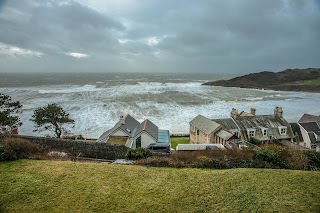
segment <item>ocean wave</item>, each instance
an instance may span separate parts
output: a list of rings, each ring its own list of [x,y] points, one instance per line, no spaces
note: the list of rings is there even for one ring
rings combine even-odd
[[[65,86],[58,85],[57,87],[53,88],[44,89],[40,89],[37,91],[41,94],[55,94],[60,93],[58,94],[69,93],[85,92],[92,91],[98,91],[102,89],[98,88],[94,85],[75,86],[69,86],[65,87]]]
[[[255,90],[238,88],[210,87],[201,86],[200,82],[191,81],[186,83],[178,82],[160,82],[151,80],[147,81],[125,82],[120,79],[106,86],[86,84],[82,85],[56,85],[32,87],[14,88],[4,88],[2,91],[12,96],[14,100],[19,100],[22,104],[24,110],[21,115],[23,125],[20,129],[20,134],[38,134],[32,132],[33,128],[33,124],[30,120],[32,113],[35,108],[43,106],[49,103],[57,103],[65,109],[75,121],[75,123],[72,133],[77,134],[81,134],[87,137],[97,137],[105,131],[110,128],[117,122],[119,115],[130,114],[140,121],[148,118],[162,129],[168,129],[173,133],[188,133],[189,125],[190,120],[197,115],[201,114],[209,118],[222,118],[229,117],[231,108],[236,108],[240,111],[249,111],[252,107],[257,109],[257,114],[272,114],[275,106],[283,106],[285,117],[290,121],[297,121],[299,117],[305,113],[320,114],[319,104],[320,94],[312,93],[303,93]]]

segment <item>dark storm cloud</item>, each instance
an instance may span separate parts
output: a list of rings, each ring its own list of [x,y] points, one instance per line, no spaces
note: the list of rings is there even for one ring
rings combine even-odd
[[[75,1],[55,1],[51,0],[27,1],[12,0],[0,5],[0,64],[10,70],[17,70],[21,67],[40,70],[45,70],[49,65],[55,69],[62,69],[76,71],[135,71],[157,71],[248,72],[262,70],[277,70],[296,67],[319,67],[320,43],[318,39],[320,35],[320,12],[319,1],[287,0],[252,1],[248,0],[208,1],[187,1],[182,0],[172,1],[167,0],[155,1],[128,0],[124,1],[81,0]]]
[[[0,28],[5,30],[0,32],[0,41],[8,44],[15,45],[23,48],[36,49],[46,52],[47,51],[68,51],[77,50],[94,52],[97,47],[109,46],[112,35],[111,31],[124,30],[123,26],[118,22],[112,19],[75,2],[63,3],[63,1],[37,1],[33,5],[21,4],[21,1],[11,1],[6,4],[7,7],[0,22]],[[6,19],[5,15],[13,11],[16,13],[17,18]]]

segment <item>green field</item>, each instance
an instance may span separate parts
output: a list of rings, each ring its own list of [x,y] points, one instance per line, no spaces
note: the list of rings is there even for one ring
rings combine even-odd
[[[177,144],[189,144],[189,137],[173,137],[169,138],[171,139],[171,147],[172,149],[176,149]]]
[[[293,82],[287,84],[289,85],[293,85],[308,86],[320,86],[320,78],[317,79],[309,80],[308,80]]]
[[[301,82],[302,85],[315,86],[320,86],[320,77],[319,79],[309,80],[308,80]]]
[[[132,165],[109,165],[94,163],[86,163],[62,161],[26,160],[0,163],[0,212],[320,212],[320,190],[319,186],[320,172],[284,170],[252,169],[240,169],[220,170],[157,168]]]

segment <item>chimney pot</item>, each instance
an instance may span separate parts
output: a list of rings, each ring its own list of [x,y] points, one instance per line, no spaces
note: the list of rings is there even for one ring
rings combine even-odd
[[[250,111],[250,112],[252,115],[256,115],[256,109],[255,108],[251,108]]]
[[[231,116],[233,119],[237,119],[238,115],[238,113],[237,109],[233,108],[232,107]]]
[[[283,114],[283,112],[282,107],[277,107],[279,106],[275,107],[274,111],[274,115],[276,115],[281,118],[282,118]]]
[[[120,118],[120,122],[123,124],[125,124],[125,119],[123,115],[121,115]]]

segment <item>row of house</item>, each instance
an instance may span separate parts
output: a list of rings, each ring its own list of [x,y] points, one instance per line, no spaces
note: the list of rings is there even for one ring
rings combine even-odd
[[[243,111],[239,113],[237,109],[233,108],[230,113],[230,117],[221,119],[210,119],[200,115],[196,116],[190,123],[190,144],[221,144],[228,147],[232,142],[242,143],[256,139],[263,143],[276,142],[282,142],[284,141],[292,143],[314,150],[320,150],[320,116],[317,116],[306,114],[302,116],[298,123],[288,123],[283,116],[283,111],[281,107],[276,107],[273,114],[265,115],[256,115],[256,109],[252,108],[251,107],[250,112]]]
[[[237,147],[250,145],[249,141],[257,140],[263,143],[277,142],[284,143],[284,142],[314,150],[320,150],[320,116],[316,116],[307,114],[303,115],[297,123],[288,123],[283,116],[283,109],[276,106],[272,114],[264,115],[256,115],[256,109],[251,108],[249,113],[244,111],[240,112],[234,108],[230,111],[230,118],[210,119],[202,115],[197,116],[189,122],[190,127],[189,131],[190,143],[195,145],[182,145],[177,147],[185,150],[196,147],[196,149],[221,149],[221,147],[234,148],[236,143]],[[119,121],[113,127],[102,134],[96,142],[104,142],[122,144],[133,149],[141,147],[156,150],[170,150],[170,135],[169,130],[161,130],[153,123],[148,118],[141,123],[128,114],[120,117]],[[211,147],[205,146],[205,144],[216,145]]]

